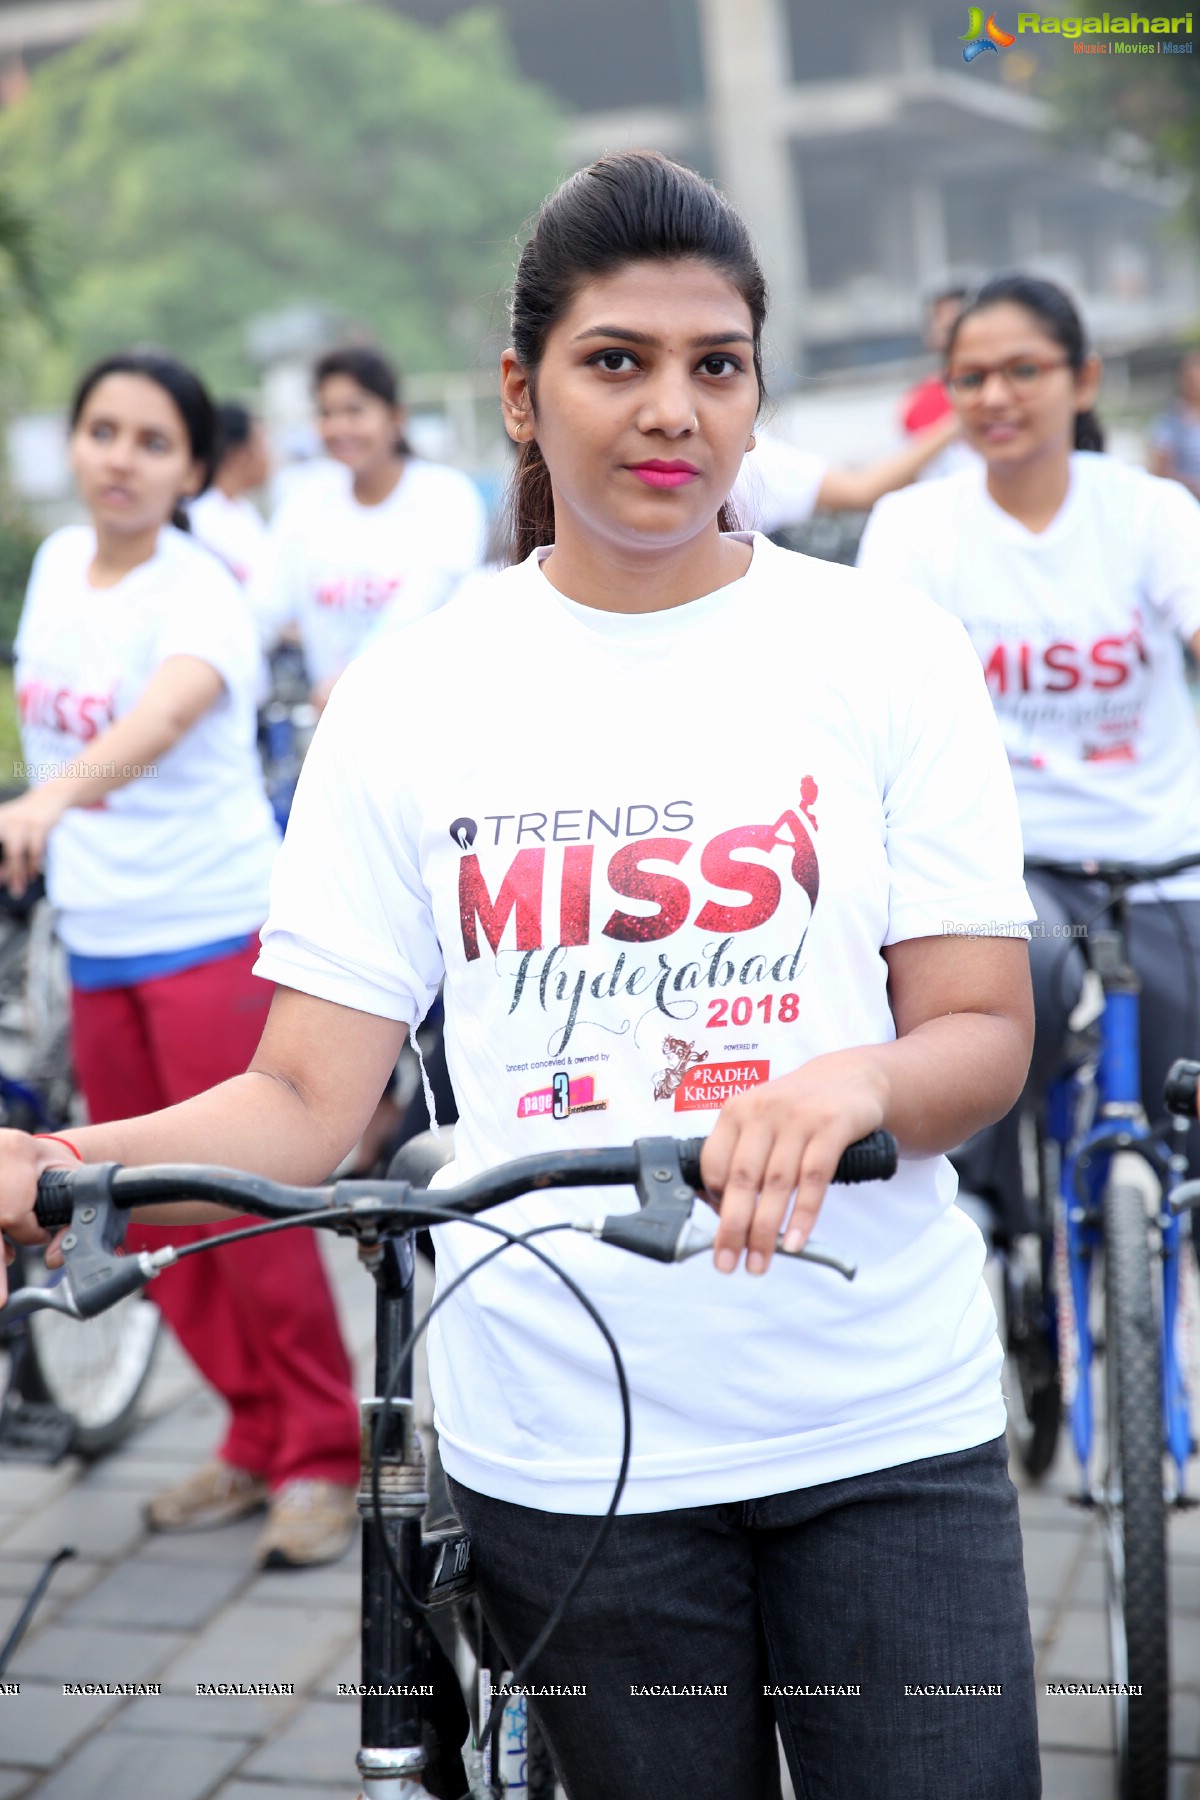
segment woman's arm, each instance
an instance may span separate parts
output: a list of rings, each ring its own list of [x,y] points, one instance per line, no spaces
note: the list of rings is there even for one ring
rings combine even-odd
[[[222,677],[210,663],[192,655],[172,655],[156,669],[133,708],[79,751],[67,769],[0,808],[0,842],[3,846],[5,883],[18,895],[42,865],[47,837],[68,809],[93,805],[107,794],[140,777],[217,703],[225,686]]]
[[[959,436],[959,421],[955,414],[919,433],[900,451],[857,469],[829,468],[823,477],[816,499],[817,510],[840,511],[868,511],[883,495],[913,482],[929,462]]]
[[[237,1168],[289,1183],[309,1185],[325,1180],[358,1140],[394,1068],[407,1026],[287,989],[277,988],[258,1050],[248,1071],[192,1099],[150,1115],[63,1133],[87,1162],[113,1161],[135,1167],[164,1162],[193,1162]],[[0,1230],[20,1242],[43,1242],[46,1236],[32,1215],[38,1173],[51,1166],[75,1166],[58,1144],[11,1130],[0,1131]],[[227,1217],[225,1210],[202,1202],[137,1209],[138,1219],[159,1224],[196,1222]]]
[[[748,1273],[767,1269],[793,1192],[797,1195],[786,1238],[788,1249],[800,1248],[810,1234],[838,1159],[847,1144],[881,1127],[895,1134],[903,1154],[927,1156],[945,1152],[1008,1111],[1022,1092],[1032,1046],[1033,1014],[1027,947],[1024,939],[948,937],[910,939],[883,950],[889,971],[889,996],[898,1034],[895,1043],[844,1050],[815,1058],[795,1072],[748,1091],[725,1105],[705,1148],[701,1164],[707,1187],[722,1198],[716,1244],[717,1267],[730,1272],[745,1249]]]

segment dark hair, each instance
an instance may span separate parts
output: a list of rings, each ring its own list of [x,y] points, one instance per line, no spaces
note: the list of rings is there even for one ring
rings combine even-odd
[[[1014,304],[1031,314],[1064,351],[1073,374],[1080,373],[1090,353],[1081,316],[1075,304],[1064,290],[1048,280],[1020,273],[1011,273],[992,278],[969,299],[951,330],[946,350],[947,362],[964,321],[976,314],[1000,304]],[[1095,412],[1090,408],[1076,413],[1074,425],[1074,449],[1101,452],[1105,446],[1104,432]]]
[[[186,428],[192,459],[202,466],[203,478],[198,493],[210,485],[218,462],[218,417],[213,401],[198,374],[165,351],[148,348],[116,353],[93,365],[83,376],[74,395],[70,411],[70,427],[73,432],[94,389],[111,375],[131,374],[156,383],[173,402]],[[175,507],[171,522],[180,530],[190,530],[186,509],[180,504]]]
[[[653,151],[635,150],[605,156],[567,179],[541,206],[519,259],[510,305],[511,336],[516,355],[530,378],[531,399],[536,399],[536,376],[550,331],[568,309],[580,285],[635,261],[699,258],[724,272],[746,301],[753,323],[753,364],[761,403],[764,393],[760,337],[768,308],[766,283],[746,227],[734,209],[714,187],[695,172]],[[551,477],[535,440],[520,444],[510,492],[510,555],[518,561],[555,539]],[[737,522],[726,502],[717,518],[721,529],[733,529]]]
[[[244,446],[249,442],[255,423],[254,417],[245,406],[237,402],[225,402],[218,406],[218,466],[228,453]]]
[[[316,393],[325,381],[340,374],[353,381],[362,389],[380,399],[388,406],[398,408],[403,405],[401,381],[394,364],[380,352],[362,345],[349,345],[326,352],[315,364],[312,376],[313,389]],[[415,453],[402,434],[395,444],[396,454],[410,457]]]

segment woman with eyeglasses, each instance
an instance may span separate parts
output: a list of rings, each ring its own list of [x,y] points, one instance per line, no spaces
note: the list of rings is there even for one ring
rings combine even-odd
[[[1102,373],[1070,297],[1050,282],[1016,273],[989,281],[961,312],[947,347],[946,384],[961,417],[964,439],[984,459],[981,468],[884,498],[871,515],[858,556],[861,567],[910,581],[964,621],[980,658],[1014,772],[1028,857],[1162,861],[1200,849],[1200,737],[1186,685],[1182,643],[1200,654],[1200,504],[1181,486],[1101,454],[1104,438],[1092,408]],[[1170,1061],[1200,1037],[1200,875],[1200,868],[1132,892],[1131,957],[1142,979],[1142,1090],[1152,1108]],[[1106,896],[1102,886],[1032,874],[1027,884],[1040,920],[1030,945],[1037,1025],[1027,1096],[1040,1096],[1062,1065],[1067,1021],[1080,993],[1086,961],[1071,930],[1095,921]],[[965,1184],[991,1199],[1003,1232],[1028,1229],[1018,1150],[1017,1109],[956,1157]]]

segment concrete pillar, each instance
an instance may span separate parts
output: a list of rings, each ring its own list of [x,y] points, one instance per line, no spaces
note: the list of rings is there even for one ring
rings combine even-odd
[[[781,124],[781,97],[791,78],[790,53],[782,0],[697,0],[707,99],[709,133],[718,179],[746,220],[758,244],[773,297],[770,330],[774,358],[785,369],[799,370],[803,362],[803,312],[807,289],[801,209],[786,133]]]

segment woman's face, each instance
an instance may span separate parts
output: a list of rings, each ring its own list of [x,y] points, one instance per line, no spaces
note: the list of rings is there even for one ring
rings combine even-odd
[[[386,465],[395,456],[395,447],[402,433],[404,420],[403,409],[392,406],[345,374],[334,374],[322,381],[317,392],[317,423],[326,453],[358,475],[370,472]]]
[[[140,374],[115,373],[102,378],[91,391],[70,436],[69,458],[82,497],[98,528],[124,536],[135,536],[158,529],[170,520],[180,500],[199,491],[203,478],[202,466],[193,458],[186,425],[173,399],[158,383]]]
[[[1068,366],[1063,347],[1036,315],[1014,303],[1002,302],[970,315],[959,327],[947,365],[947,375],[966,441],[992,466],[1015,466],[1029,459],[1073,448],[1075,415],[1092,405],[1100,380],[1100,360],[1091,356],[1077,373]],[[978,384],[968,393],[954,387],[955,379],[964,377]]]
[[[613,546],[664,548],[685,542],[711,526],[736,477],[751,435],[758,407],[750,311],[728,276],[702,260],[633,262],[582,287],[549,335],[531,395],[529,380],[511,350],[501,359],[506,423],[516,441],[534,436],[551,474],[558,539],[572,526]]]

